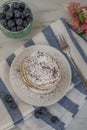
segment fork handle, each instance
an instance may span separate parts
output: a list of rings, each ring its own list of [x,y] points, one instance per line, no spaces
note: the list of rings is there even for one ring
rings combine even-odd
[[[67,55],[69,59],[73,65],[74,67],[77,71],[77,73],[78,73],[81,80],[82,81],[85,88],[86,90],[87,88],[87,79],[85,79],[79,68],[76,64],[71,55],[71,54],[68,53]]]

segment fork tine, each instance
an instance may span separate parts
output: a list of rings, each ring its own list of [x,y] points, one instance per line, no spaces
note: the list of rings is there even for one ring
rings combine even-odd
[[[63,35],[61,35],[63,34],[59,35],[59,37],[61,49],[65,48],[67,45],[67,43]]]
[[[63,35],[61,33],[62,39],[66,46],[67,45],[68,46],[67,42]]]

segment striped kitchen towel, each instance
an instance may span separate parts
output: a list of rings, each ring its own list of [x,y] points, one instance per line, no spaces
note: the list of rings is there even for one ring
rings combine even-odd
[[[52,46],[56,48],[61,51],[60,44],[58,38],[58,34],[63,34],[69,44],[69,45],[71,49],[71,53],[79,67],[81,67],[81,70],[85,77],[86,79],[87,73],[87,46],[86,42],[82,39],[70,29],[68,25],[64,19],[61,19],[53,23],[46,28],[41,32],[34,37],[29,41],[22,46],[3,61],[0,65],[0,130],[7,130],[12,128],[10,127],[13,127],[18,124],[18,127],[22,128],[27,121],[27,127],[28,127],[32,130],[64,130],[68,125],[80,109],[82,105],[86,102],[87,96],[87,90],[85,90],[81,81],[78,74],[71,63],[70,62],[72,73],[72,83],[70,87],[71,88],[65,96],[59,101],[53,105],[47,107],[48,111],[46,116],[43,115],[39,120],[35,119],[35,117],[34,116],[30,117],[36,109],[38,109],[34,106],[32,106],[27,104],[20,100],[20,98],[16,96],[16,95],[11,87],[9,79],[9,72],[11,64],[15,57],[16,56],[21,53],[24,49],[32,45],[39,44],[44,44]],[[52,115],[56,115],[58,118],[58,123],[55,124],[51,122],[50,117],[51,119]],[[29,116],[30,118],[28,123],[28,120]],[[19,122],[23,122],[21,124],[21,126]]]

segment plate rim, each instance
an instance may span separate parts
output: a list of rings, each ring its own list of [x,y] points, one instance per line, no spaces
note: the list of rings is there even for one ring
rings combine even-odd
[[[26,48],[24,48],[24,50],[17,55],[14,59],[11,65],[9,73],[10,84],[13,90],[18,97],[23,101],[28,104],[33,105],[35,104],[31,104],[24,101],[26,100],[24,100],[19,96],[18,95],[14,90],[12,86],[11,77],[11,75],[10,77],[12,67],[16,59],[24,52],[32,47],[38,46],[36,47],[40,46],[38,47],[42,46],[41,47],[43,46],[51,48],[55,50],[57,51],[55,52],[57,52],[64,57],[68,64],[68,66],[70,74],[70,80],[69,80],[67,89],[64,93],[59,99],[58,97],[58,101],[69,91],[69,87],[71,83],[72,75],[71,67],[69,61],[68,60],[63,53],[59,50],[49,45],[32,45]],[[42,106],[47,106],[54,104],[53,103],[51,104],[52,103],[45,105]],[[40,106],[42,105],[34,105],[36,106]]]

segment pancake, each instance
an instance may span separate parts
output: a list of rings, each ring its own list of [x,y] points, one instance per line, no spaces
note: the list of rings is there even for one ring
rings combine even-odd
[[[36,51],[31,54],[31,55],[24,58],[21,63],[21,68],[20,66],[22,80],[28,85],[26,86],[30,88],[35,92],[49,92],[53,90],[58,82],[59,82],[61,78],[61,74],[60,69],[58,62],[55,58],[44,52],[40,51]]]

